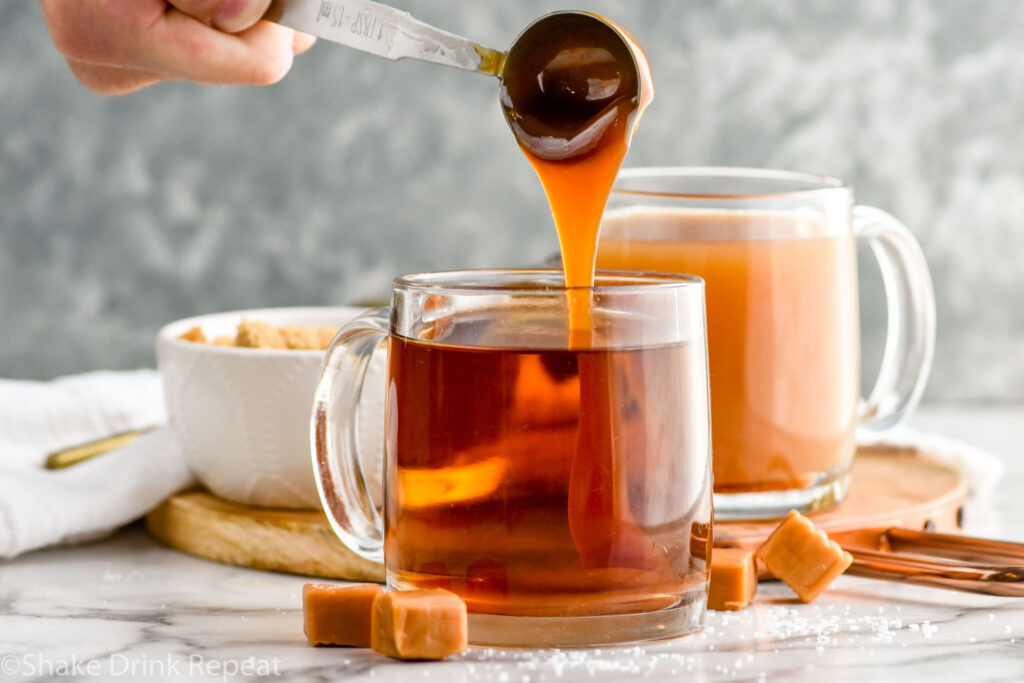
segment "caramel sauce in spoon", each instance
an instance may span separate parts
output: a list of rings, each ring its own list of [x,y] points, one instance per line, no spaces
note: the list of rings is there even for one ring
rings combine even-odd
[[[500,101],[509,125],[545,189],[557,229],[567,288],[585,288],[593,286],[597,243],[603,210],[641,114],[653,97],[653,82],[646,56],[629,34],[602,16],[580,12],[559,12],[545,15],[527,27],[510,47],[501,70]],[[590,346],[589,291],[570,291],[570,347]]]

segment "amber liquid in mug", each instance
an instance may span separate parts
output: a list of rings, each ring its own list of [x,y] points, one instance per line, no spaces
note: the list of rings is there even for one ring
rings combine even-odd
[[[442,587],[461,594],[472,612],[513,615],[556,616],[626,613],[671,607],[704,581],[709,539],[708,518],[699,516],[708,493],[702,482],[693,480],[691,465],[705,467],[708,441],[692,436],[706,418],[707,404],[679,388],[706,381],[702,345],[680,344],[631,350],[552,350],[469,347],[392,337],[389,350],[389,413],[394,427],[389,439],[387,534],[385,555],[391,579],[401,586]],[[614,408],[593,405],[598,396],[615,396]],[[606,464],[613,469],[599,472],[589,462]]]
[[[714,491],[719,494],[806,488],[847,469],[855,453],[854,430],[859,388],[859,344],[855,249],[850,233],[827,234],[814,218],[781,214],[645,209],[609,213],[598,253],[598,267],[692,273],[705,278],[711,391]]]
[[[706,582],[711,517],[705,488],[707,441],[699,436],[707,417],[707,405],[683,406],[686,381],[697,381],[696,397],[705,396],[703,358],[686,343],[657,348],[608,350],[595,341],[590,306],[596,248],[603,210],[640,114],[654,92],[644,58],[639,81],[631,53],[612,29],[568,14],[559,25],[544,24],[520,37],[526,47],[504,64],[501,100],[514,133],[545,188],[558,231],[569,295],[568,337],[558,350],[464,346],[392,337],[389,353],[391,448],[386,556],[389,572],[401,586],[443,586],[460,593],[473,613],[555,616],[641,612],[675,606]]]

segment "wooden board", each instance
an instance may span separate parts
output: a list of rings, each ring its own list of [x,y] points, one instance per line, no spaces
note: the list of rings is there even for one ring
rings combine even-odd
[[[923,529],[946,533],[958,533],[961,525],[962,509],[967,497],[966,482],[955,470],[924,459],[912,450],[880,446],[859,449],[853,465],[851,484],[846,499],[838,506],[830,510],[808,515],[817,526],[844,545],[875,548],[879,531],[894,526],[917,530]],[[716,546],[756,548],[775,528],[777,522],[770,520],[715,522],[714,539]]]
[[[147,516],[146,526],[155,537],[173,547],[204,558],[240,566],[335,579],[383,581],[383,566],[358,558],[335,537],[323,513],[255,508],[223,501],[200,489],[175,495]],[[835,509],[811,516],[818,525],[845,544],[870,545],[875,534],[863,531],[894,526],[921,529],[929,522],[934,531],[955,532],[959,529],[959,512],[966,498],[966,485],[954,470],[926,461],[909,450],[873,448],[860,450],[855,461],[851,486],[846,500]],[[771,521],[715,523],[715,544],[755,548],[775,526]]]
[[[384,582],[383,565],[367,561],[348,550],[334,534],[323,512],[256,508],[224,501],[203,490],[193,490],[174,495],[146,516],[146,526],[151,534],[168,545],[197,556],[228,564],[317,577]]]

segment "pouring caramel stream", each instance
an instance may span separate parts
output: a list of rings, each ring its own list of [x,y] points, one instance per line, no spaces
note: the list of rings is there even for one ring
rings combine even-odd
[[[653,84],[646,56],[631,37],[615,25],[595,15],[575,12],[547,15],[527,28],[509,51],[502,72],[501,102],[511,129],[545,189],[558,232],[568,299],[570,349],[588,349],[601,343],[595,336],[591,303],[595,274],[596,251],[604,207],[642,112],[653,97]],[[570,473],[568,518],[571,535],[584,566],[638,568],[668,579],[672,571],[664,552],[637,524],[629,507],[627,480],[628,453],[621,452],[626,421],[621,409],[628,388],[603,354],[582,353],[579,357],[580,404],[576,446]]]

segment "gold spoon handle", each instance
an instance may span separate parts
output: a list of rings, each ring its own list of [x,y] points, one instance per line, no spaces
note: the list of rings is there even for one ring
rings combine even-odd
[[[63,469],[82,462],[91,458],[121,447],[127,446],[149,430],[136,430],[115,435],[52,453],[47,458],[45,465],[47,469]]]

